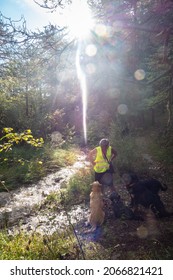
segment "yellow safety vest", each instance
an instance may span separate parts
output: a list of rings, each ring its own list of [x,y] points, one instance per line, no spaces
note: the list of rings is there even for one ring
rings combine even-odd
[[[102,173],[108,170],[109,169],[109,165],[108,160],[109,162],[111,158],[111,148],[112,150],[111,146],[109,146],[106,153],[106,158],[107,156],[108,162],[104,157],[102,153],[102,150],[100,146],[99,146],[97,147],[96,148],[97,153],[96,154],[96,158],[94,162],[97,163],[94,166],[94,168],[95,172],[100,173]]]

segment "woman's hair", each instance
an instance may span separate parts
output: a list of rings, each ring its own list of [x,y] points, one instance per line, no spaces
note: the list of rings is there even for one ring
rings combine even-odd
[[[104,138],[100,140],[99,145],[103,147],[104,146],[109,146],[109,140],[105,138]]]

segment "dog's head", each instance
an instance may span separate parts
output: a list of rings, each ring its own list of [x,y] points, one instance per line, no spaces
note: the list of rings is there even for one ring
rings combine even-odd
[[[139,180],[138,176],[133,172],[128,172],[130,173],[124,173],[122,176],[122,180],[126,187],[129,192],[131,192],[131,188],[132,188],[134,184],[136,184]]]
[[[117,203],[120,199],[120,195],[116,192],[112,192],[110,196],[111,197],[109,197],[112,202],[116,202]]]
[[[97,181],[96,181],[91,184],[92,188],[92,192],[100,192],[101,190],[102,185]]]

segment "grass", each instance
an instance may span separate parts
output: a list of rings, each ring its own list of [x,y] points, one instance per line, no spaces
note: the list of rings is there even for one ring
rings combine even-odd
[[[44,145],[44,148],[39,148],[31,147],[26,145],[24,146],[19,146],[15,147],[10,151],[6,152],[2,152],[0,155],[0,191],[5,191],[4,187],[9,190],[14,189],[18,187],[22,184],[34,183],[36,182],[50,172],[57,170],[64,166],[71,165],[76,161],[76,154],[80,153],[73,148],[64,150],[59,148],[52,149],[49,145]]]
[[[47,236],[43,236],[37,233],[29,235],[21,232],[13,236],[9,236],[5,230],[0,232],[0,260],[10,259],[42,260],[51,259],[82,259],[83,256],[80,245],[82,245],[85,259],[112,259],[153,260],[172,259],[173,255],[173,249],[171,244],[172,240],[172,229],[169,229],[166,225],[165,221],[161,221],[164,232],[159,240],[145,239],[139,239],[135,236],[129,234],[129,230],[123,228],[122,220],[117,226],[117,219],[115,224],[110,224],[106,222],[103,226],[103,234],[102,239],[98,242],[87,242],[83,240],[79,244],[72,228],[68,227],[64,232],[57,232],[52,235]],[[76,159],[77,151],[74,149],[70,150],[55,149],[53,150],[46,146],[41,150],[28,150],[22,151],[18,159],[25,158],[28,165],[23,164],[14,165],[14,154],[0,165],[0,173],[4,175],[6,170],[6,178],[13,184],[19,180],[17,174],[22,176],[21,183],[25,179],[32,180],[41,176],[49,169],[58,168],[68,165],[73,164]],[[90,184],[93,180],[93,173],[88,169],[81,169],[71,178],[69,182],[64,185],[60,193],[51,193],[47,198],[45,204],[46,209],[49,205],[53,212],[52,205],[60,205],[62,210],[64,208],[68,211],[72,205],[82,203],[80,202],[89,201]],[[119,168],[126,166],[136,166],[137,170],[144,170],[143,162],[137,162],[140,157],[140,153],[137,145],[142,143],[134,143],[134,139],[126,138],[122,142],[115,144],[118,151],[117,163]],[[165,166],[168,161],[171,167],[172,161],[167,160],[171,153],[171,149],[159,148],[158,143],[153,143],[149,147],[149,151],[153,157],[159,161],[161,160]],[[146,147],[142,146],[144,152]],[[17,169],[13,170],[14,166]]]
[[[95,259],[104,258],[100,254],[100,250],[103,250],[102,255],[107,256],[107,251],[101,245],[90,242],[82,242],[82,247],[79,243],[74,232],[73,228],[69,226],[62,232],[57,232],[50,236],[43,236],[37,233],[31,234],[26,234],[22,232],[9,236],[7,232],[4,230],[0,232],[0,259],[4,260],[6,259],[11,260],[15,259],[20,260],[24,259],[27,260],[35,259],[36,260],[43,259],[41,260],[52,259]],[[83,201],[89,200],[90,187],[90,183],[93,181],[92,177],[93,175],[90,169],[86,169],[82,168],[73,176],[60,192],[54,193],[49,194],[44,202],[43,207],[52,211],[59,209],[66,210],[68,215],[68,211],[72,205],[77,204]],[[52,158],[56,157],[57,153],[60,155],[59,151],[54,153]],[[68,162],[69,164],[69,157]]]
[[[160,238],[148,238],[142,239],[138,238],[130,232],[121,229],[121,235],[119,232],[120,227],[122,227],[122,221],[116,221],[115,225],[111,224],[111,226],[109,221],[102,226],[103,233],[102,237],[98,242],[88,241],[85,239],[77,239],[73,229],[71,226],[67,227],[63,232],[57,231],[53,234],[48,236],[48,235],[43,236],[37,233],[27,234],[21,232],[10,237],[5,230],[0,232],[0,259],[3,260],[76,260],[84,259],[89,260],[155,260],[172,260],[173,254],[172,241],[172,232],[165,229]],[[131,220],[129,223],[133,223]]]
[[[78,171],[69,181],[66,187],[65,188],[65,192],[63,198],[63,203],[67,206],[74,204],[78,204],[84,201],[89,199],[89,194],[91,190],[91,189],[90,185],[93,180],[93,175],[90,169],[84,169],[85,168],[78,170]]]
[[[58,148],[52,151],[51,150],[51,154],[49,154],[50,160],[52,165],[53,164],[54,164],[60,167],[67,166],[67,165],[71,165],[77,160],[76,155],[78,155],[79,151],[79,150],[71,148],[70,150],[66,150]],[[50,153],[49,148],[47,153]]]
[[[9,236],[4,232],[0,234],[0,259],[3,260],[7,259],[10,260],[23,260],[21,259],[30,260],[37,260],[42,259],[46,260],[51,259],[62,259],[70,253],[68,252],[74,252],[73,247],[77,244],[71,231],[68,230],[64,233],[57,233],[51,236],[42,236],[38,234],[27,235],[23,233],[20,233],[14,236]]]
[[[63,232],[57,232],[50,236],[43,236],[37,233],[30,235],[25,234],[21,232],[21,233],[13,236],[9,236],[5,231],[0,233],[0,260],[60,260],[67,259],[71,260],[88,259],[107,259],[109,250],[104,249],[104,247],[99,244],[91,242],[85,242],[79,243],[75,236],[74,231],[69,227]]]

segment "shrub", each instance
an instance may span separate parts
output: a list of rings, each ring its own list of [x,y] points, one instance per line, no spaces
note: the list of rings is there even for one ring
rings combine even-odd
[[[128,135],[124,137],[121,136],[121,131],[117,124],[112,122],[110,130],[110,141],[112,145],[117,151],[117,157],[115,161],[116,162],[115,164],[119,173],[121,174],[121,173],[126,171],[133,170],[141,172],[145,171],[147,167],[147,165],[142,156],[142,152],[141,148],[136,142],[136,140],[134,136]]]
[[[90,184],[92,183],[93,179],[93,175],[90,169],[80,169],[69,181],[66,187],[66,190],[63,203],[66,205],[75,204],[79,203],[83,201],[89,200],[89,194],[91,190]]]

